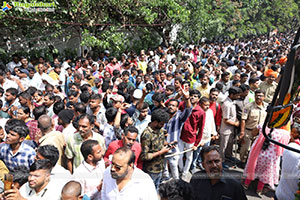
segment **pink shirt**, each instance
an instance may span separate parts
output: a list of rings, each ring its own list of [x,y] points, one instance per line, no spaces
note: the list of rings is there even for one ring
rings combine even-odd
[[[109,160],[109,155],[112,155],[118,148],[123,147],[123,141],[121,140],[116,140],[110,143],[104,156],[104,158],[105,162]],[[142,163],[139,161],[138,163],[138,159],[140,155],[141,151],[141,144],[137,142],[134,142],[133,147],[132,145],[131,149],[135,154],[136,158],[135,160],[135,164],[138,168],[142,169]]]
[[[119,64],[117,63],[114,65],[112,65],[111,63],[107,65],[105,69],[107,71],[111,74],[109,75],[112,75],[114,70],[122,71],[121,70],[121,68]]]

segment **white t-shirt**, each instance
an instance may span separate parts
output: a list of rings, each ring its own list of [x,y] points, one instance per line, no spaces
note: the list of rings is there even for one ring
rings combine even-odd
[[[61,192],[62,188],[61,185],[58,185],[54,182],[50,180],[46,187],[38,193],[35,192],[35,190],[29,187],[29,183],[28,182],[23,185],[20,189],[20,195],[26,199],[35,200],[60,200]]]
[[[111,199],[118,200],[158,200],[158,197],[153,181],[148,174],[145,173],[141,170],[135,167],[130,181],[123,187],[121,191],[119,191],[118,186],[115,179],[112,178],[111,175],[110,171],[111,167],[109,167],[105,170],[104,174],[103,183],[101,193],[102,200],[113,200]]]
[[[282,160],[282,165],[281,176],[279,184],[276,190],[276,196],[278,200],[282,200],[295,199],[294,193],[295,194],[298,188],[298,183],[300,176],[300,154],[292,151],[288,150],[285,149],[283,153]],[[299,145],[295,143],[290,143],[288,146],[295,148],[299,150],[300,150],[300,145]]]

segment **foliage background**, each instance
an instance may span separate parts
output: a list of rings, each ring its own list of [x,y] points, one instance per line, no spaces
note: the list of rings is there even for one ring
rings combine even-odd
[[[75,35],[79,37],[81,48],[85,47],[95,55],[105,49],[109,49],[114,53],[120,53],[131,50],[138,51],[142,49],[154,48],[160,45],[166,46],[180,44],[199,43],[203,37],[209,40],[239,38],[268,33],[276,29],[280,32],[294,31],[299,23],[299,12],[300,0],[174,0],[55,0],[55,12],[29,12],[21,8],[13,8],[8,11],[0,11],[0,58],[3,62],[7,62],[8,56],[15,52],[7,47],[11,45],[17,46],[17,50],[24,55],[46,55],[58,54],[62,56],[73,56],[77,51],[73,49],[67,49],[63,52],[58,52],[56,48],[57,42],[63,43],[69,40]],[[174,29],[177,35],[174,39]]]

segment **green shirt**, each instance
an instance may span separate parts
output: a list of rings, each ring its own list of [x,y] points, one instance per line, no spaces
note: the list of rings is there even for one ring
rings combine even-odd
[[[141,136],[141,139],[142,151],[140,156],[143,161],[143,170],[147,172],[155,173],[159,173],[163,171],[163,165],[164,155],[156,156],[158,157],[153,157],[153,153],[160,151],[164,146],[165,141],[165,137],[163,129],[162,129],[158,131],[153,130],[149,125],[144,131]]]
[[[73,159],[73,169],[77,168],[81,163],[84,159],[81,153],[80,148],[84,140],[83,139],[79,133],[80,132],[75,132],[74,134],[70,134],[68,138],[67,137],[66,145],[65,154],[68,159]],[[105,152],[105,141],[103,136],[97,133],[93,132],[92,138],[89,138],[98,141],[101,147],[103,152]]]

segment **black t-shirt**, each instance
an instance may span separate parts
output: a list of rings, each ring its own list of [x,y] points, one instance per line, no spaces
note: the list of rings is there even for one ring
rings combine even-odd
[[[205,171],[201,171],[193,175],[190,184],[193,190],[195,200],[231,200],[229,199],[236,200],[246,200],[247,198],[245,194],[244,188],[242,186],[237,180],[232,177],[230,177],[230,174],[223,172],[223,175],[219,182],[214,185],[212,185]]]

